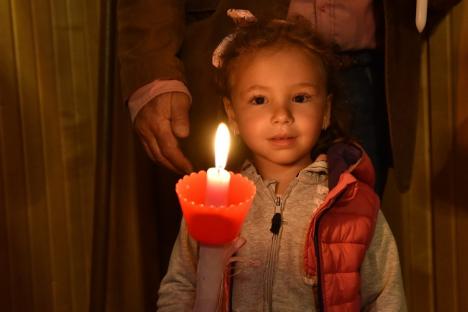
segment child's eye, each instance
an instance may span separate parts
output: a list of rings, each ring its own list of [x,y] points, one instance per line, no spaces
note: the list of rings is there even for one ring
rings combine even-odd
[[[303,103],[306,102],[310,100],[311,96],[306,94],[298,94],[300,95],[295,95],[293,98],[293,102],[299,103]]]
[[[261,105],[266,103],[266,98],[263,96],[255,96],[250,100],[250,104],[251,103],[255,105]]]

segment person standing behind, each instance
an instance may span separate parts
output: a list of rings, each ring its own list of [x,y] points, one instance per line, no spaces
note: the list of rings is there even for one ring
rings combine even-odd
[[[349,110],[353,111],[352,132],[370,154],[377,171],[376,192],[382,193],[390,160],[386,157],[388,150],[388,129],[390,134],[394,168],[398,184],[403,191],[409,188],[415,136],[418,97],[421,38],[414,25],[416,1],[396,0],[373,1],[369,0],[346,1],[296,0],[259,1],[237,0],[176,0],[172,1],[118,0],[118,49],[123,100],[128,103],[134,126],[150,158],[175,172],[187,172],[197,168],[207,168],[211,163],[212,154],[209,140],[222,113],[213,111],[219,101],[212,79],[214,71],[208,67],[211,56],[209,52],[235,26],[225,13],[228,8],[247,9],[255,15],[270,18],[281,18],[298,13],[310,20],[316,30],[337,46],[342,53],[343,70],[341,75],[345,92],[350,99]],[[436,23],[458,0],[428,0],[428,33]],[[379,41],[383,41],[381,46],[385,56],[385,78],[380,75],[382,66],[378,52]],[[378,40],[375,34],[383,34],[385,40]],[[390,123],[387,130],[386,114]],[[386,102],[383,95],[384,83]],[[188,140],[180,140],[189,136]]]

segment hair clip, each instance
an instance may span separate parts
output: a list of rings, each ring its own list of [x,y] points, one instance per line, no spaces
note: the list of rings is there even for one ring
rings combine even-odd
[[[249,10],[237,9],[228,9],[227,11],[227,15],[233,20],[236,25],[240,26],[248,24],[257,21],[257,19]]]
[[[257,19],[249,10],[235,9],[228,9],[226,13],[233,21],[239,28],[243,26],[257,21]],[[222,55],[228,43],[232,41],[235,37],[235,32],[226,36],[222,40],[218,45],[213,52],[212,57],[212,63],[215,68],[220,68],[222,65]]]

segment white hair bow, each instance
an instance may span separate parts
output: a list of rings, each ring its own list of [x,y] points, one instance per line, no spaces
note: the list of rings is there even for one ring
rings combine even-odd
[[[235,9],[228,9],[227,14],[234,22],[238,26],[245,25],[257,21],[257,19],[249,10]],[[232,41],[235,38],[236,34],[235,32],[230,34],[223,38],[223,39],[218,45],[214,51],[212,55],[212,63],[214,67],[219,68],[222,66],[222,55],[228,43]]]

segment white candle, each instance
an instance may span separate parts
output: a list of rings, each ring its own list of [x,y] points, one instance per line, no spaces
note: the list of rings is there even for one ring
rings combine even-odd
[[[215,138],[215,168],[209,168],[207,172],[207,180],[205,198],[205,204],[219,206],[228,204],[228,194],[230,179],[230,173],[224,169],[227,161],[230,143],[230,137],[228,128],[223,122],[218,126]]]
[[[428,4],[427,0],[417,0],[416,7],[416,16],[415,20],[416,26],[419,32],[421,33],[424,29],[426,24],[427,16],[427,8]]]

